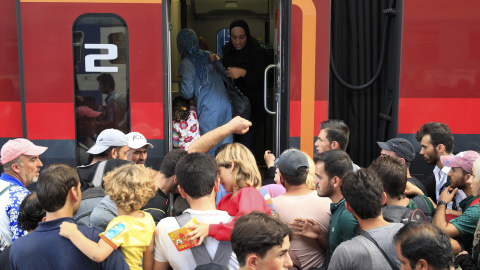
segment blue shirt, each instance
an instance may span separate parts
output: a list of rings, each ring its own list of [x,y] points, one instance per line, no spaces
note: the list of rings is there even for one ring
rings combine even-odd
[[[39,270],[48,269],[67,269],[71,270],[96,269],[112,269],[127,270],[129,268],[120,249],[114,250],[112,254],[105,260],[101,263],[97,263],[91,260],[78,249],[70,240],[59,235],[60,225],[65,221],[75,223],[73,219],[68,217],[40,223],[36,230],[29,234],[20,238],[12,244],[10,255],[10,265],[12,270],[19,269]],[[79,231],[85,236],[94,242],[98,242],[101,231],[86,226],[78,225]]]
[[[18,225],[17,222],[20,204],[23,200],[30,192],[29,190],[24,187],[23,183],[14,177],[4,173],[0,174],[0,193],[7,187],[12,186],[0,196],[0,209],[5,212],[0,213],[0,251],[4,249],[8,245],[9,245],[18,238],[26,234]]]
[[[213,65],[209,64],[206,69],[206,74],[204,79],[202,80],[197,76],[194,65],[188,58],[184,58],[179,65],[179,74],[182,78],[179,83],[179,90],[182,97],[186,99],[194,98],[195,100],[200,131],[202,135],[212,130],[229,122],[232,118],[232,112],[230,100],[223,81]],[[233,142],[233,137],[231,134],[217,145]],[[224,69],[219,62],[213,63]],[[214,153],[216,146],[209,152]]]

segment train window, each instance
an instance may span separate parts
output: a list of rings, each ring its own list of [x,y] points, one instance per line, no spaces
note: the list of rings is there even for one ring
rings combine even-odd
[[[72,31],[73,37],[74,79],[76,118],[77,161],[79,165],[89,164],[91,160],[87,150],[92,147],[99,133],[105,129],[113,127],[127,134],[130,128],[129,99],[129,80],[128,72],[129,68],[128,55],[128,29],[124,19],[114,14],[86,14],[79,17],[74,23]]]
[[[113,44],[117,46],[118,50],[118,55],[116,59],[110,60],[110,63],[115,64],[125,64],[125,57],[126,59],[125,50],[125,34],[123,32],[119,32],[108,35],[108,38],[109,44]]]
[[[230,29],[228,28],[222,28],[224,29],[220,29],[217,33],[217,54],[221,55],[223,57],[222,49],[224,45],[228,43],[230,40]]]

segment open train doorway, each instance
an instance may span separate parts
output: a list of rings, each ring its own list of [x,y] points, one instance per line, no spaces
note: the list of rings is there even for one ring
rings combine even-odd
[[[253,142],[253,151],[259,165],[264,165],[263,158],[265,150],[270,150],[278,157],[280,153],[288,144],[287,139],[289,135],[281,136],[281,130],[288,130],[288,121],[281,121],[282,117],[288,116],[288,106],[281,106],[284,97],[284,103],[288,101],[288,65],[288,53],[284,53],[288,47],[288,37],[283,29],[288,29],[289,19],[289,6],[287,1],[275,0],[218,1],[212,0],[171,0],[168,4],[170,49],[169,53],[171,75],[169,75],[171,91],[170,100],[180,95],[178,83],[179,76],[178,68],[181,58],[177,49],[176,38],[178,32],[184,28],[190,28],[196,32],[201,49],[223,56],[222,48],[230,39],[230,24],[237,19],[243,19],[249,26],[250,34],[261,47],[265,55],[265,63],[260,73],[262,85],[254,99],[249,101],[262,109],[253,112],[249,120],[261,123]]]

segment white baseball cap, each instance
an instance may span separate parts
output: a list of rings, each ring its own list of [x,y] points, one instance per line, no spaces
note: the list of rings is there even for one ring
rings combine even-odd
[[[148,143],[146,139],[141,133],[137,132],[132,132],[126,135],[127,136],[128,144],[129,148],[135,149],[139,149],[145,146],[146,144],[148,147],[149,148],[154,148],[154,146],[152,144]]]
[[[94,155],[99,154],[107,150],[109,147],[114,146],[123,146],[128,145],[128,141],[126,135],[122,132],[116,129],[106,129],[101,132],[97,138],[95,145],[88,150],[87,153],[94,154]]]

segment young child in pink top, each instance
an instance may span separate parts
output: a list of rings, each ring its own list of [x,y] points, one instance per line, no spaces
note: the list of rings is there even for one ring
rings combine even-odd
[[[189,145],[195,140],[200,137],[199,123],[198,123],[195,104],[191,99],[190,103],[186,100],[179,96],[175,98],[172,103],[173,125],[173,143],[174,147],[178,147],[183,149],[188,150]]]

